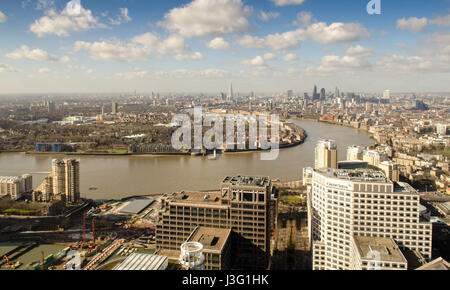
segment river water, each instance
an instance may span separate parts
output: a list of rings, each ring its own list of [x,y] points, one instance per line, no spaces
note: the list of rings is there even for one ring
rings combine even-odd
[[[351,145],[372,145],[373,143],[368,134],[351,128],[307,121],[292,121],[306,130],[308,137],[303,145],[280,150],[279,158],[274,161],[261,161],[261,152],[255,152],[224,154],[217,160],[210,160],[206,157],[174,156],[98,156],[75,157],[80,161],[80,178],[82,193],[82,197],[96,199],[117,199],[134,195],[145,195],[167,193],[185,190],[210,190],[217,189],[224,176],[231,175],[256,175],[269,176],[273,179],[279,178],[283,181],[288,181],[301,179],[303,167],[314,166],[314,148],[318,140],[322,138],[335,139],[338,145],[338,160],[346,160],[346,148]],[[27,155],[20,153],[1,153],[0,158],[0,176],[13,176],[28,173],[33,175],[34,189],[38,186],[46,175],[50,172],[52,156]],[[96,187],[98,190],[89,190]]]

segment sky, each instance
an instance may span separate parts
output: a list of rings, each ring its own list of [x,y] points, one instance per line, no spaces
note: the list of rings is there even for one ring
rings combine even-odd
[[[381,14],[368,14],[367,9],[368,0],[114,0],[0,0],[0,94],[85,93],[167,92],[180,93],[212,93],[227,92],[232,81],[235,92],[271,93],[292,90],[300,94],[312,91],[314,85],[332,92],[336,86],[342,91],[380,93],[386,89],[396,92],[450,92],[450,0],[381,0]]]

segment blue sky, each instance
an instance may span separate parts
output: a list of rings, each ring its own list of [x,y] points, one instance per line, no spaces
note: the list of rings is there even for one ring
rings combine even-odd
[[[194,0],[186,1],[170,0],[81,0],[79,8],[72,11],[67,8],[68,0],[26,0],[14,1],[0,0],[0,86],[3,93],[57,93],[148,92],[195,92],[216,93],[226,90],[232,80],[237,92],[280,92],[292,89],[300,93],[311,90],[314,84],[332,91],[337,85],[342,91],[375,92],[390,89],[395,92],[450,91],[450,0],[421,1],[417,0],[381,0],[382,15],[369,15],[366,10],[367,0]]]

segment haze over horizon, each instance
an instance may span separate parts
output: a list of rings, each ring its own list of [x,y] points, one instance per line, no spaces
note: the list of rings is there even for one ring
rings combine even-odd
[[[66,8],[68,0],[26,0],[4,2],[0,7],[0,95],[33,94],[93,94],[137,92],[227,92],[231,80],[237,92],[281,92],[291,89],[297,92],[311,91],[314,85],[331,90],[338,86],[341,91],[380,93],[386,88],[394,92],[448,92],[450,80],[450,2],[446,0],[427,1],[382,1],[382,15],[369,15],[366,10],[367,0],[324,1],[302,0],[220,0],[134,1],[112,0],[107,2],[82,0],[80,14],[72,14]]]

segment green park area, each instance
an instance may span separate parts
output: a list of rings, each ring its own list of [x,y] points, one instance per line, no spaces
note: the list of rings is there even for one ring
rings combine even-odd
[[[279,199],[282,204],[289,206],[294,206],[298,207],[302,206],[306,206],[306,189],[302,188],[279,188]]]
[[[44,204],[32,203],[14,201],[12,200],[0,200],[0,214],[7,215],[31,216],[40,216],[42,212],[43,207],[47,205]]]
[[[287,205],[298,206],[303,206],[306,204],[304,200],[299,196],[283,196],[282,198],[281,196],[281,201]]]

